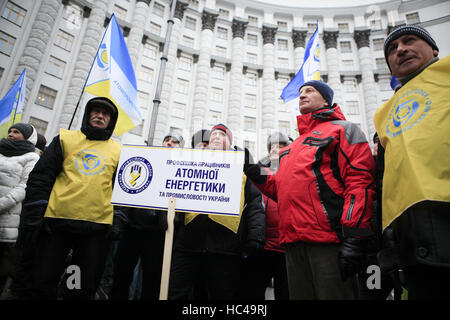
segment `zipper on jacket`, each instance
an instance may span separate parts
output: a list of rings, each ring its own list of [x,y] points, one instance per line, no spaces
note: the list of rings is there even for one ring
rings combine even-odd
[[[351,195],[351,201],[347,214],[347,221],[350,221],[351,219],[352,212],[354,205],[355,200],[355,196],[353,195]]]

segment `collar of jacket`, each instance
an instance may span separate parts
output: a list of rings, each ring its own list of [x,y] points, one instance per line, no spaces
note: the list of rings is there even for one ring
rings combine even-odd
[[[329,106],[319,109],[313,112],[302,115],[297,116],[297,124],[300,135],[311,130],[318,124],[322,122],[336,120],[346,120],[339,106],[335,102],[331,107]]]

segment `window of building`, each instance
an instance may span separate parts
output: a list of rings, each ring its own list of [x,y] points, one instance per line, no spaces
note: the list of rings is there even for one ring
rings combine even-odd
[[[279,75],[277,81],[277,89],[282,91],[289,82],[290,82],[290,78],[286,76],[283,75]]]
[[[247,62],[254,64],[257,64],[257,54],[247,52]]]
[[[160,36],[161,32],[161,27],[160,25],[153,22],[150,22],[150,32],[155,35]]]
[[[5,69],[2,67],[0,67],[0,81],[2,77]]]
[[[370,20],[370,26],[371,30],[381,30],[382,28],[381,20],[380,19],[376,19],[374,20]]]
[[[230,15],[230,11],[222,8],[219,8],[219,16],[224,19],[227,20],[228,20]]]
[[[142,121],[141,124],[140,124],[136,126],[132,129],[128,131],[130,133],[135,135],[142,136],[143,132],[144,125],[144,121]]]
[[[317,27],[317,24],[315,23],[307,23],[307,31],[310,33],[314,33]]]
[[[182,136],[183,132],[184,131],[180,128],[175,127],[171,126],[170,128],[170,132],[177,135]]]
[[[61,79],[63,78],[64,70],[65,70],[66,62],[63,61],[53,56],[50,56],[45,72],[54,76]]]
[[[343,84],[344,92],[350,93],[355,92],[357,91],[356,82],[356,80],[352,79],[346,79],[348,80],[344,80]]]
[[[220,46],[216,46],[216,52],[218,56],[225,57],[227,56],[227,48],[225,47]]]
[[[285,51],[289,50],[288,49],[288,40],[286,39],[279,39],[277,40],[278,46],[278,50]]]
[[[385,58],[376,58],[375,60],[376,64],[376,68],[379,69],[383,69],[387,68],[387,65],[385,61]]]
[[[141,91],[138,91],[138,99],[139,107],[144,110],[147,110],[150,103],[150,98],[149,94]]]
[[[65,50],[70,52],[72,48],[74,40],[74,36],[60,29],[59,29],[57,34],[56,37],[55,45]]]
[[[191,57],[183,55],[182,54],[179,58],[179,68],[182,70],[187,71],[191,71],[192,67],[193,60]]]
[[[285,21],[277,21],[278,29],[278,31],[287,31],[287,22]]]
[[[190,7],[195,8],[193,9],[198,9],[199,5],[199,0],[189,0],[188,2]]]
[[[227,29],[222,27],[218,27],[217,30],[217,36],[220,40],[221,39],[227,40],[228,38],[228,31]]]
[[[342,65],[343,71],[353,71],[354,69],[354,61],[352,60],[342,60]]]
[[[244,129],[245,131],[256,132],[256,118],[254,117],[244,116]]]
[[[81,8],[75,5],[71,4],[70,4],[66,6],[66,10],[64,14],[63,18],[69,22],[77,26],[81,26],[82,12]]]
[[[284,103],[283,99],[279,97],[278,100],[278,110],[279,112],[288,113],[290,112],[290,110],[287,104],[285,103]]]
[[[57,93],[58,92],[54,90],[43,85],[41,85],[36,99],[35,102],[37,104],[50,109],[53,109]]]
[[[255,143],[254,141],[244,140],[244,148],[247,148],[250,152],[251,154],[255,154]]]
[[[164,17],[165,6],[157,2],[155,2],[153,6],[153,10],[152,12],[156,15],[160,17]]]
[[[16,38],[2,31],[0,31],[0,52],[4,54],[9,56],[11,53],[13,49],[16,39]]]
[[[223,102],[223,89],[214,87],[212,87],[211,90],[211,101],[218,102]]]
[[[382,91],[391,91],[392,89],[390,85],[390,78],[380,78],[378,81],[379,87],[381,92]]]
[[[189,86],[189,81],[187,80],[181,79],[179,78],[177,79],[176,92],[184,94],[188,94]]]
[[[345,109],[349,115],[358,115],[359,113],[359,109],[358,102],[356,101],[346,101]]]
[[[418,12],[415,12],[407,14],[406,15],[407,24],[415,24],[420,23],[419,13]]]
[[[156,60],[158,51],[158,47],[157,46],[152,44],[147,41],[144,45],[143,48],[143,55],[154,60]]]
[[[113,9],[113,13],[119,18],[123,20],[126,20],[127,16],[127,9],[124,8],[116,4],[115,4]]]
[[[245,97],[244,106],[248,108],[256,109],[256,95],[252,94],[245,94]]]
[[[288,68],[289,66],[289,62],[288,58],[279,57],[278,59],[278,63],[279,67],[284,68]]]
[[[374,50],[383,50],[384,46],[384,39],[382,38],[376,38],[378,39],[373,39],[372,41]]]
[[[258,39],[257,35],[253,34],[247,34],[247,45],[253,46],[257,46],[257,43]]]
[[[141,80],[145,82],[152,83],[154,70],[153,69],[143,65],[141,65],[141,67],[139,71],[139,80]]]
[[[213,126],[221,122],[221,112],[212,110],[209,110],[208,120],[208,124],[209,126]]]
[[[342,53],[348,53],[352,52],[351,46],[351,42],[349,41],[340,41],[341,54]]]
[[[193,48],[194,46],[194,38],[190,37],[184,35],[182,39],[182,44],[187,47]]]
[[[173,108],[172,111],[173,116],[178,118],[183,119],[185,118],[186,106],[186,104],[178,102],[174,102]]]
[[[48,126],[48,122],[45,121],[31,116],[28,123],[34,127],[39,134],[45,135]]]
[[[258,17],[253,16],[249,15],[248,17],[249,25],[254,26],[258,26]]]
[[[219,65],[215,65],[212,69],[212,78],[220,80],[224,80],[225,78],[225,67]]]
[[[284,121],[280,120],[279,123],[279,131],[283,133],[288,136],[290,135],[290,122],[288,121]]]
[[[246,84],[250,86],[256,86],[257,84],[257,80],[258,76],[257,73],[249,71],[247,71],[246,76]]]
[[[338,27],[339,33],[348,33],[350,32],[349,28],[349,24],[347,23],[338,23]]]
[[[185,24],[185,28],[196,31],[196,24],[197,20],[191,17],[187,16],[186,17]]]
[[[2,14],[2,17],[11,22],[21,27],[25,18],[27,11],[27,10],[17,5],[11,1],[8,1],[8,2]]]

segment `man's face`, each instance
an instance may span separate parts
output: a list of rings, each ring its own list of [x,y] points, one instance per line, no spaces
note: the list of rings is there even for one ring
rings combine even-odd
[[[210,135],[209,148],[215,150],[228,150],[230,147],[230,142],[228,137],[224,131],[220,130],[213,130]]]
[[[208,146],[208,142],[198,142],[194,147],[194,149],[206,149]]]
[[[179,141],[175,139],[172,137],[167,137],[163,142],[162,146],[167,147],[177,148],[181,145],[179,145]]]
[[[433,58],[438,55],[438,51],[433,49],[426,41],[415,35],[405,34],[390,43],[387,49],[387,57],[389,65],[391,69],[392,75],[399,77],[407,76],[417,70]]]
[[[319,91],[312,86],[305,86],[300,89],[299,96],[299,108],[301,114],[306,114],[312,112],[321,108],[327,105],[327,103]]]
[[[7,140],[11,141],[20,140],[24,140],[24,136],[23,135],[18,129],[14,128],[10,128],[8,132],[7,139]]]
[[[111,118],[111,114],[109,110],[103,107],[98,106],[94,106],[90,111],[90,115],[89,122],[91,126],[100,129],[106,129],[108,126]]]
[[[269,157],[271,162],[273,162],[278,161],[279,155],[279,150],[285,147],[286,145],[283,143],[273,143],[269,152]]]

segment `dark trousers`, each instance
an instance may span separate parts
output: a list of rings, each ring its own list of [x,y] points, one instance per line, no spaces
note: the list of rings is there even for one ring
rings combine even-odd
[[[266,289],[269,284],[271,279],[274,278],[274,290],[275,300],[289,300],[289,295],[285,257],[285,253],[274,251],[264,250],[255,255],[251,256],[244,260],[244,270],[241,284],[242,284],[239,294],[240,298],[244,299],[259,300],[264,300]]]
[[[203,282],[209,300],[228,300],[237,299],[242,273],[242,259],[237,255],[206,253],[193,253],[174,250],[172,261],[169,285],[169,300],[188,300],[192,295],[193,290],[196,285]]]
[[[111,239],[108,230],[96,232],[88,235],[72,234],[55,230],[50,233],[46,231],[42,231],[39,237],[37,245],[36,258],[33,265],[33,284],[31,292],[34,299],[56,299],[58,283],[65,268],[66,258],[71,248],[73,251],[71,265],[79,266],[80,276],[80,288],[66,288],[64,295],[64,299],[94,299],[96,291],[101,279]]]
[[[115,259],[114,278],[113,286],[109,295],[109,299],[114,300],[129,300],[129,295],[130,285],[132,282],[135,268],[139,258],[141,258],[142,274],[142,300],[158,300],[159,296],[161,279],[164,243],[165,231],[161,230],[140,230],[129,228],[124,233],[123,237],[119,243]]]
[[[286,246],[286,261],[289,290],[289,295],[291,300],[311,300],[315,299],[322,300],[331,300],[352,299],[356,299],[356,279],[353,277],[348,279],[344,282],[341,277],[338,261],[338,256],[339,244],[306,243],[298,242],[289,244]]]
[[[405,277],[406,287],[408,291],[408,300],[450,300],[450,268],[429,266],[425,265],[414,265],[403,269]]]

